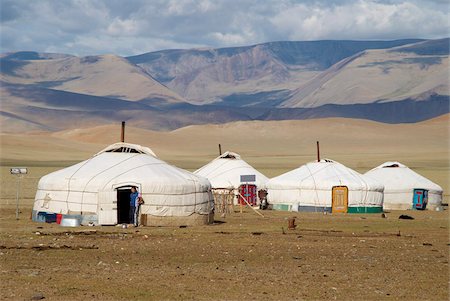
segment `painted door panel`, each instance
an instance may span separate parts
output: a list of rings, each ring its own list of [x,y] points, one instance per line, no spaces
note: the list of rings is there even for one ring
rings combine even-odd
[[[345,186],[336,186],[332,188],[332,213],[347,213],[348,207],[348,188]]]
[[[428,200],[428,190],[422,189],[414,189],[413,192],[413,209],[422,210],[424,210],[426,207]]]
[[[247,203],[243,200],[242,195],[247,201],[247,202],[253,206],[255,206],[257,202],[257,192],[256,185],[248,184],[244,184],[239,187],[239,192],[241,195],[239,198],[239,204],[247,205],[245,204]]]

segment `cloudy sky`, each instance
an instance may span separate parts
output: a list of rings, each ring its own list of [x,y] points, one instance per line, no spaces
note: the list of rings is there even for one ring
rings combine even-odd
[[[438,38],[450,36],[449,15],[450,9],[448,0],[302,0],[109,0],[1,0],[1,52],[25,50],[83,55],[112,53],[124,56],[171,48],[220,47],[247,45],[270,41],[289,40],[351,39],[360,40],[414,38]]]

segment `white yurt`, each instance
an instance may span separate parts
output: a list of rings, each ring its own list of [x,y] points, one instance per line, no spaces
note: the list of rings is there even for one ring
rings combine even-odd
[[[365,173],[365,174],[384,184],[385,188],[384,193],[384,209],[389,210],[401,210],[412,209],[415,197],[420,199],[423,195],[427,200],[426,208],[432,209],[441,206],[442,200],[443,189],[438,185],[426,178],[415,172],[406,166],[398,162],[386,162]]]
[[[42,221],[42,215],[56,214],[68,219],[78,219],[81,224],[108,225],[113,225],[121,223],[128,223],[128,215],[131,187],[136,185],[145,203],[141,206],[140,213],[141,223],[145,225],[182,225],[201,224],[212,222],[213,202],[210,183],[207,179],[171,165],[157,158],[151,149],[138,145],[123,142],[110,145],[89,159],[72,166],[59,170],[42,177],[39,182],[33,209],[33,219]]]
[[[233,202],[237,204],[239,191],[242,195],[244,193],[247,200],[256,199],[257,192],[261,189],[265,189],[265,185],[268,180],[269,179],[242,159],[239,154],[233,152],[227,151],[193,173],[207,178],[211,183],[212,188],[216,193],[221,191],[228,190],[233,191],[236,196]]]
[[[268,200],[275,210],[326,212],[371,213],[382,212],[383,208],[383,185],[370,177],[362,175],[355,171],[337,162],[327,159],[308,163],[296,169],[271,179],[267,182],[268,196]]]

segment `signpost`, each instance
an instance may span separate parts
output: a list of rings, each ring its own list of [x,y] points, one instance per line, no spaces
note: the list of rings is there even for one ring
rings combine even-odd
[[[23,176],[23,175],[27,174],[27,168],[23,167],[14,167],[10,169],[10,173],[13,175],[17,176],[17,182],[16,201],[16,220],[20,219],[19,218],[19,198],[20,184],[20,180]]]
[[[240,177],[241,183],[255,182],[256,180],[256,175],[241,175]]]

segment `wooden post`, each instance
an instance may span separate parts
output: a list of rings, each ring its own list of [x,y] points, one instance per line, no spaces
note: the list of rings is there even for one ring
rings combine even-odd
[[[249,207],[253,210],[259,215],[263,217],[265,216],[259,212],[248,203],[248,201],[243,197],[245,196],[241,196],[243,195],[239,193],[239,196],[243,198],[243,199]],[[242,209],[242,204],[241,206],[241,211]],[[242,214],[242,211],[241,212]]]
[[[230,213],[234,213],[234,194],[233,189],[229,189],[228,196],[228,212]]]
[[[288,229],[291,230],[295,230],[296,226],[295,221],[295,217],[290,217],[288,220]]]
[[[121,134],[121,142],[124,142],[125,138],[125,121],[122,121]]]
[[[16,200],[16,220],[19,220],[19,198],[20,182],[20,175],[18,175],[17,178],[17,183]]]
[[[219,155],[222,155],[221,144],[217,145],[219,146]]]
[[[319,145],[319,141],[317,141],[317,162],[320,162],[320,152]]]
[[[239,191],[240,188],[238,188],[238,200],[240,207],[240,213],[243,213],[243,203],[241,199],[243,197],[240,193],[240,189]]]

